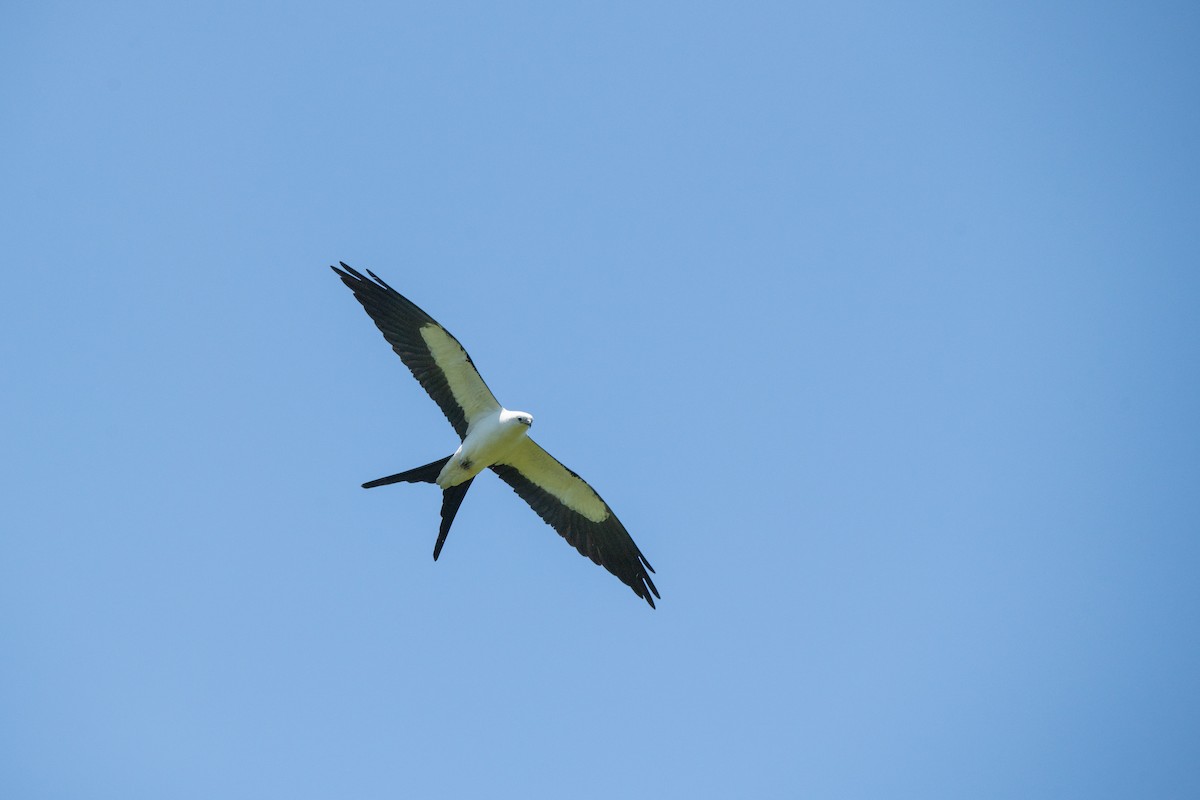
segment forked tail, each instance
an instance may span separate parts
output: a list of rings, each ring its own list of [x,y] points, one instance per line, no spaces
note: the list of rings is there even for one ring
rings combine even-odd
[[[473,477],[461,483],[443,490],[443,499],[441,513],[441,523],[433,554],[434,561],[438,559],[452,523],[473,480]],[[436,484],[437,477],[450,458],[449,456],[426,465],[393,475],[371,481],[363,484],[363,488],[371,488],[401,482],[418,483],[422,482]]]
[[[449,460],[450,456],[444,458],[423,466],[393,475],[377,479],[363,484],[362,488],[371,488],[401,482],[417,482],[436,483],[436,480],[442,469]]]
[[[466,493],[474,479],[473,477],[459,484],[443,490],[443,500],[441,512],[442,521],[440,526],[439,533],[433,553],[434,561],[438,559],[452,523]]]

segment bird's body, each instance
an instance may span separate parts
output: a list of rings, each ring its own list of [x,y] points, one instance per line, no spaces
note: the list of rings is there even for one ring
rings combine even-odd
[[[652,606],[659,594],[649,575],[654,571],[608,505],[586,482],[547,453],[527,435],[533,419],[529,413],[505,409],[495,398],[460,343],[429,315],[368,271],[371,280],[343,263],[333,269],[353,292],[399,357],[440,407],[462,441],[454,454],[414,469],[362,484],[366,489],[399,482],[432,483],[443,489],[442,519],[433,559],[438,558],[454,518],[475,476],[489,468],[514,489],[539,515],[582,554],[606,568]]]
[[[499,462],[507,455],[525,438],[532,423],[531,415],[502,408],[481,416],[471,423],[466,437],[436,478],[437,485],[443,489],[459,485],[473,478],[483,470]]]

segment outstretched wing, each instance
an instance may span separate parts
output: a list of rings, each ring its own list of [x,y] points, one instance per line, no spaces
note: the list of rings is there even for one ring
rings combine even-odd
[[[521,441],[503,461],[490,467],[551,526],[582,554],[608,570],[654,607],[654,598],[660,596],[649,575],[655,571],[610,508],[585,481],[550,455],[532,440],[527,438]]]
[[[500,405],[474,366],[467,352],[454,337],[427,314],[368,270],[369,280],[356,270],[341,262],[342,269],[331,267],[351,290],[409,370],[441,409],[461,439],[465,439],[469,424],[480,415],[496,411]]]

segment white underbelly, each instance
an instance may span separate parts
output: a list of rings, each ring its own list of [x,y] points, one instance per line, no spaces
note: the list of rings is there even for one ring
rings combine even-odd
[[[500,461],[527,433],[526,426],[518,423],[502,424],[500,420],[501,410],[471,425],[466,438],[442,470],[437,479],[437,483],[442,489],[457,485],[473,477],[487,467]]]

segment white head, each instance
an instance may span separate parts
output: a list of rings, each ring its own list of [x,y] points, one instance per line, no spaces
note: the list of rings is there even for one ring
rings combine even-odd
[[[533,418],[530,413],[519,411],[511,411],[506,409],[501,412],[500,420],[502,424],[515,423],[519,423],[529,428],[532,424]]]

